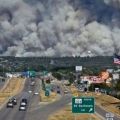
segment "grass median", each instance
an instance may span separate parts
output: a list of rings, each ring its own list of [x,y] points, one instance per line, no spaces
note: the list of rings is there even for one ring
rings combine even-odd
[[[49,96],[45,96],[45,91],[41,90],[40,95],[40,102],[53,102],[57,100],[57,93],[53,92],[52,93],[51,91]]]

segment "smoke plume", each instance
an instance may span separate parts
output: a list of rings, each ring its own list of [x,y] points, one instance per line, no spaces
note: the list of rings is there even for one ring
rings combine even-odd
[[[0,0],[0,55],[3,56],[35,56],[86,56],[89,54],[97,56],[98,55],[109,55],[107,56],[113,55],[114,52],[120,53],[120,0]]]

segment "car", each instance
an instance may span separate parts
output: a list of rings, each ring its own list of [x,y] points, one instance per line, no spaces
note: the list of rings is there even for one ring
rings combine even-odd
[[[32,91],[30,90],[27,92],[32,93]]]
[[[27,105],[28,102],[26,98],[22,98],[21,103],[26,103]]]
[[[36,92],[35,91],[34,95],[38,95],[40,93]]]
[[[81,88],[81,87],[77,90],[80,92],[84,92],[84,88]]]
[[[25,106],[28,104],[24,102],[20,102],[20,105]]]
[[[19,111],[25,111],[26,109],[26,105],[20,104],[19,109]]]
[[[17,101],[16,98],[12,98],[12,101],[14,105],[17,105]]]
[[[36,85],[35,84],[35,82],[33,81],[29,84],[32,86]]]
[[[8,101],[7,106],[7,108],[13,108],[14,106],[13,102],[12,101]]]
[[[68,92],[69,91],[65,90],[64,93],[67,94]]]
[[[60,91],[57,91],[58,94],[60,94]]]

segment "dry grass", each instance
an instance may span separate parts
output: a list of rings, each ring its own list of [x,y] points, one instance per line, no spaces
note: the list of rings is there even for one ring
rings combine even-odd
[[[93,114],[89,115],[91,114],[73,114],[71,111],[71,107],[70,106],[66,106],[66,107],[54,114],[48,117],[50,118],[47,120],[74,120],[76,117],[76,120],[90,120],[91,117],[92,119],[93,120],[100,120],[100,118]]]
[[[117,108],[115,107],[118,105],[120,105],[120,100],[111,96],[103,94],[101,94],[89,93],[85,95],[86,94],[81,93],[81,97],[82,95],[87,96],[91,96],[95,97],[96,103],[98,105],[102,107],[106,110],[115,114],[119,114],[120,116],[120,110]]]
[[[0,104],[4,102],[5,101],[5,97],[0,97]]]
[[[105,108],[106,110],[115,114],[119,114],[120,116],[120,110],[117,108],[115,107],[118,105],[120,105],[120,100],[108,95],[100,94],[102,95],[96,95],[98,96],[94,95],[98,104],[99,105]]]
[[[92,92],[88,92],[87,94],[80,92],[79,93],[75,87],[71,87],[71,91],[74,97],[75,96],[91,96],[95,98],[95,100],[96,104],[102,107],[107,111],[111,112],[115,114],[120,115],[120,110],[115,106],[120,105],[120,100],[114,97],[107,95],[99,93],[95,94],[97,93]]]
[[[45,96],[45,92],[42,90],[41,89],[40,95],[41,101],[44,102],[52,102],[56,100],[57,98],[57,94],[55,92],[51,92],[50,95],[51,96]]]
[[[79,96],[79,93],[76,87],[74,86],[70,86],[69,88],[73,96],[77,96],[75,97]]]

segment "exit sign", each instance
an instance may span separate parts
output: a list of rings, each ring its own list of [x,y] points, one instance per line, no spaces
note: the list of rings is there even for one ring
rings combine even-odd
[[[94,113],[95,109],[95,107],[94,98],[92,97],[73,97],[72,100],[72,113]]]

